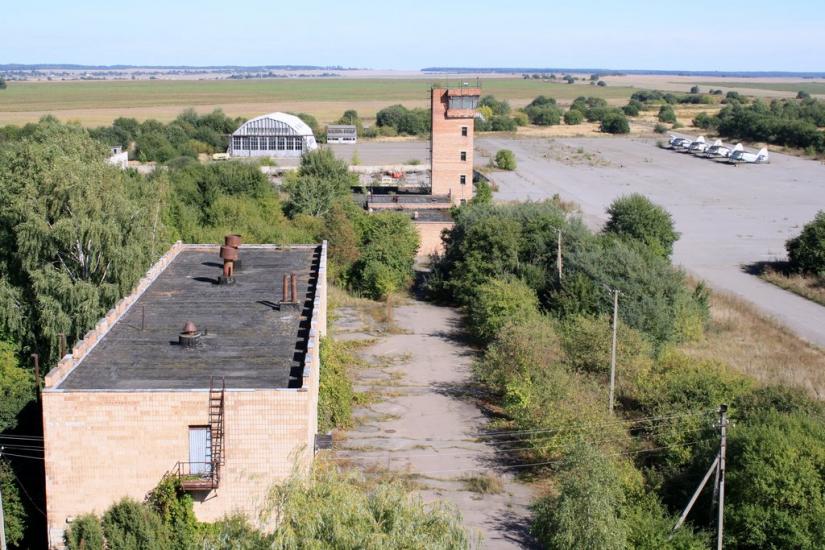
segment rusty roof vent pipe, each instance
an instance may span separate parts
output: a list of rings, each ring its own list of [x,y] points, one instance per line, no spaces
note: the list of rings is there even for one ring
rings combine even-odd
[[[218,278],[218,283],[223,285],[234,284],[235,280],[234,276],[235,272],[235,264],[238,259],[239,255],[238,249],[234,247],[225,245],[220,247],[220,257],[224,260],[223,273]]]
[[[294,272],[290,274],[284,274],[282,281],[282,298],[280,302],[281,306],[297,307],[299,304],[297,290],[297,276]]]
[[[193,349],[197,347],[201,338],[202,334],[196,327],[192,321],[187,321],[184,326],[179,335],[179,345],[188,349]]]
[[[242,243],[242,236],[239,234],[229,234],[224,237],[225,242],[224,245],[232,247],[238,250],[238,256],[234,262],[234,271],[242,271],[242,262],[239,249]]]

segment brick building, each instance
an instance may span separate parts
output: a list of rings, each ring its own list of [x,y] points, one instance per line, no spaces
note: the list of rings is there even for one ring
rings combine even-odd
[[[442,252],[441,232],[454,226],[449,210],[471,200],[474,194],[473,175],[474,120],[481,93],[480,86],[454,88],[431,88],[431,185],[428,193],[369,194],[365,205],[371,211],[385,209],[409,212],[420,237],[419,257]]]
[[[294,471],[307,468],[313,459],[317,420],[319,373],[319,339],[326,331],[326,244],[282,247],[267,245],[238,246],[228,235],[226,247],[175,244],[146,274],[132,294],[121,300],[47,376],[42,396],[49,545],[60,548],[65,530],[74,517],[87,512],[100,513],[123,496],[141,500],[166,474],[179,476],[185,489],[192,492],[197,519],[210,522],[233,512],[245,513],[254,523],[271,487]]]
[[[431,145],[432,180],[432,194],[436,196],[447,196],[452,205],[458,205],[473,198],[473,169],[474,119],[480,96],[480,87],[460,87],[446,89],[434,87],[431,91],[431,114],[432,118]]]

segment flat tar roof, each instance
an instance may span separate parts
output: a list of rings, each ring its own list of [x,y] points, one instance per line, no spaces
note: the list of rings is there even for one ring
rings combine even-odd
[[[175,390],[208,388],[211,376],[225,377],[227,389],[296,388],[301,386],[304,355],[320,257],[320,248],[240,248],[241,267],[232,285],[217,285],[217,277],[222,274],[222,262],[216,248],[183,249],[111,329],[55,389],[62,390]],[[297,277],[300,307],[280,307],[283,274],[294,273]],[[197,349],[188,349],[178,344],[178,336],[187,321],[192,321],[203,334]]]

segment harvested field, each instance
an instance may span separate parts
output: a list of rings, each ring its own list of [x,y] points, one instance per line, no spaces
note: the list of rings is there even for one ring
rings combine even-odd
[[[366,118],[373,117],[379,109],[399,102],[409,107],[429,107],[428,88],[437,78],[430,79],[299,79],[230,80],[147,80],[125,81],[14,82],[0,96],[0,124],[32,122],[49,113],[66,120],[75,120],[85,125],[105,124],[120,116],[171,120],[185,108],[194,107],[201,112],[220,107],[231,116],[251,116],[275,110],[305,112],[315,115],[322,122],[333,122],[345,109],[355,108]],[[598,87],[581,84],[570,85],[517,78],[491,78],[482,82],[483,92],[509,101],[516,107],[526,104],[536,96],[542,94],[569,101],[580,95],[591,95],[621,102],[629,98],[634,89],[626,87]]]

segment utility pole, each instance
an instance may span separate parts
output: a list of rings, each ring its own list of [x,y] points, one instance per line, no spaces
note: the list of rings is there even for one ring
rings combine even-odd
[[[619,290],[612,290],[613,296],[613,311],[612,334],[611,362],[610,373],[609,407],[610,414],[613,414],[614,408],[615,375],[616,367],[617,330],[618,310],[618,302]]]
[[[727,405],[722,403],[719,410],[720,418],[720,443],[718,481],[718,499],[717,540],[717,550],[722,550],[723,546],[724,500],[725,464],[726,458],[726,435],[727,419],[726,417]]]
[[[3,508],[2,503],[2,489],[0,486],[0,550],[7,550],[5,534],[5,524]],[[2,449],[0,449],[0,457],[2,457]]]
[[[718,494],[717,525],[717,550],[722,550],[723,544],[724,487],[725,467],[726,452],[727,404],[721,404],[719,410],[720,434],[720,445],[719,452],[679,518],[671,533],[670,538],[681,527],[695,502],[707,483],[711,475],[716,471],[716,484],[714,488],[714,502]]]
[[[558,276],[561,281],[563,271],[562,250],[562,233],[561,229],[557,229],[558,234],[557,245],[557,260]]]

